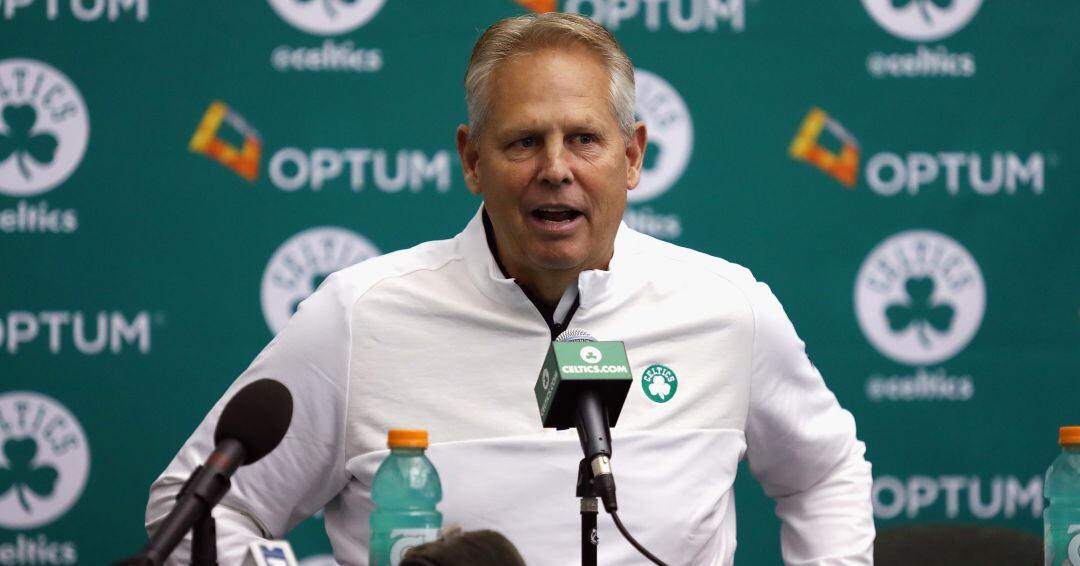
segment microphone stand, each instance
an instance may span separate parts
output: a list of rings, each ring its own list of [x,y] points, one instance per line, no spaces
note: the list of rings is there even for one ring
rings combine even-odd
[[[191,527],[192,539],[190,561],[191,566],[218,566],[216,524],[211,514],[213,505],[204,505]],[[185,532],[179,530],[174,532],[164,550],[150,545],[138,554],[126,560],[113,564],[113,566],[162,566]],[[190,489],[195,489],[197,494],[202,494],[205,482],[203,475],[204,467],[200,465],[194,470],[175,498],[180,501]]]
[[[205,513],[197,521],[194,525],[192,531],[191,562],[191,566],[218,566],[217,555],[217,547],[216,524],[211,514],[211,509],[208,508]]]
[[[576,492],[576,496],[581,498],[580,510],[581,520],[581,540],[582,566],[597,566],[598,537],[597,526],[598,504],[596,487],[594,481],[592,470],[587,458],[583,458],[579,465]]]
[[[175,548],[188,532],[192,532],[191,566],[217,566],[216,524],[211,514],[214,507],[231,487],[230,477],[240,465],[244,463],[245,448],[238,440],[227,438],[220,441],[205,463],[194,470],[183,485],[176,497],[176,504],[142,552],[116,566],[126,566],[134,564],[147,564],[156,566],[164,564]]]

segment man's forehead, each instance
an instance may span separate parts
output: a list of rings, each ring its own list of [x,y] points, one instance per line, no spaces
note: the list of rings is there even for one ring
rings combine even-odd
[[[555,112],[549,105],[540,105],[533,107],[526,105],[516,106],[513,112],[501,113],[497,112],[492,115],[494,129],[499,132],[528,132],[558,127],[566,129],[587,128],[593,130],[614,126],[610,109],[605,102],[602,106],[584,105],[577,108],[568,108],[561,105]]]
[[[494,130],[533,129],[557,124],[566,126],[599,128],[614,120],[610,100],[610,85],[606,68],[596,55],[582,48],[560,48],[525,54],[504,62],[493,70],[489,103]]]
[[[610,84],[606,68],[599,56],[584,48],[571,46],[558,48],[547,48],[510,57],[496,65],[492,70],[490,77],[492,88],[496,91],[504,91],[527,96],[532,94],[539,95],[555,87],[584,95],[597,95],[604,96]],[[530,89],[522,89],[527,86],[538,87]]]

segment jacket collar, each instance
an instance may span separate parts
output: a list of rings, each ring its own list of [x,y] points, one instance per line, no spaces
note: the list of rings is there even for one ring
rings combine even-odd
[[[509,306],[533,306],[514,279],[506,277],[502,272],[488,244],[483,222],[483,207],[481,206],[462,232],[456,237],[458,252],[465,260],[470,278],[479,290],[490,299]],[[616,296],[620,282],[631,279],[629,258],[636,253],[635,239],[638,234],[621,222],[616,235],[613,255],[607,270],[586,270],[580,273],[577,280],[577,288],[581,309],[587,309]]]

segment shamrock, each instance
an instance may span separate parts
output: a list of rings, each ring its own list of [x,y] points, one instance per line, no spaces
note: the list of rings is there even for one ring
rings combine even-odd
[[[321,0],[322,3],[327,14],[331,19],[336,18],[337,14],[337,10],[334,6],[334,4],[343,4],[350,5],[354,4],[357,0]],[[298,3],[303,4],[307,4],[316,0],[297,0]]]
[[[939,332],[945,332],[951,324],[956,309],[947,304],[932,304],[931,299],[935,286],[933,280],[928,277],[912,277],[905,282],[905,289],[909,299],[907,303],[890,304],[886,309],[886,314],[891,330],[898,333],[915,324],[917,335],[923,346],[929,348],[930,343],[926,333],[926,326],[929,325]]]
[[[58,479],[58,473],[56,469],[50,466],[33,467],[32,463],[37,453],[38,447],[37,442],[32,438],[17,439],[11,438],[4,443],[4,454],[7,459],[9,467],[0,466],[0,494],[5,494],[11,489],[15,489],[21,506],[28,513],[32,512],[26,498],[24,487],[28,488],[39,496],[43,497],[51,495]]]
[[[8,134],[0,133],[0,163],[5,161],[14,154],[24,179],[30,180],[30,173],[25,161],[27,155],[42,164],[47,164],[53,160],[58,144],[56,137],[49,133],[31,134],[37,119],[37,113],[33,107],[28,105],[8,105],[3,109],[2,116],[3,123],[7,125]]]
[[[929,4],[933,4],[942,10],[946,10],[952,5],[952,0],[891,0],[893,7],[898,10],[902,9],[914,3],[916,4],[923,18],[927,24],[934,24],[927,9]]]
[[[596,363],[599,361],[598,356],[596,352],[590,350],[583,353],[583,357],[587,362],[592,363]]]
[[[666,398],[671,392],[671,386],[662,375],[656,375],[651,378],[648,388],[650,393],[654,396],[658,397],[662,400]]]

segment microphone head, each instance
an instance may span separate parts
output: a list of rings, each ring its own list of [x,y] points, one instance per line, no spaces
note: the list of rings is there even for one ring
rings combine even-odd
[[[574,428],[578,397],[587,391],[599,394],[603,404],[607,408],[610,426],[614,426],[620,414],[633,378],[624,343],[615,341],[597,341],[588,331],[578,328],[570,328],[559,335],[550,345],[534,389],[543,426],[550,428]]]
[[[293,408],[293,400],[288,388],[278,381],[271,379],[259,379],[245,386],[230,399],[223,410],[215,430],[214,438],[215,444],[220,444],[225,438],[239,441],[244,448],[245,456],[243,465],[251,464],[260,459],[270,452],[280,443],[291,423]]]
[[[580,328],[569,328],[561,333],[556,339],[557,342],[594,342],[598,340],[587,331]]]

